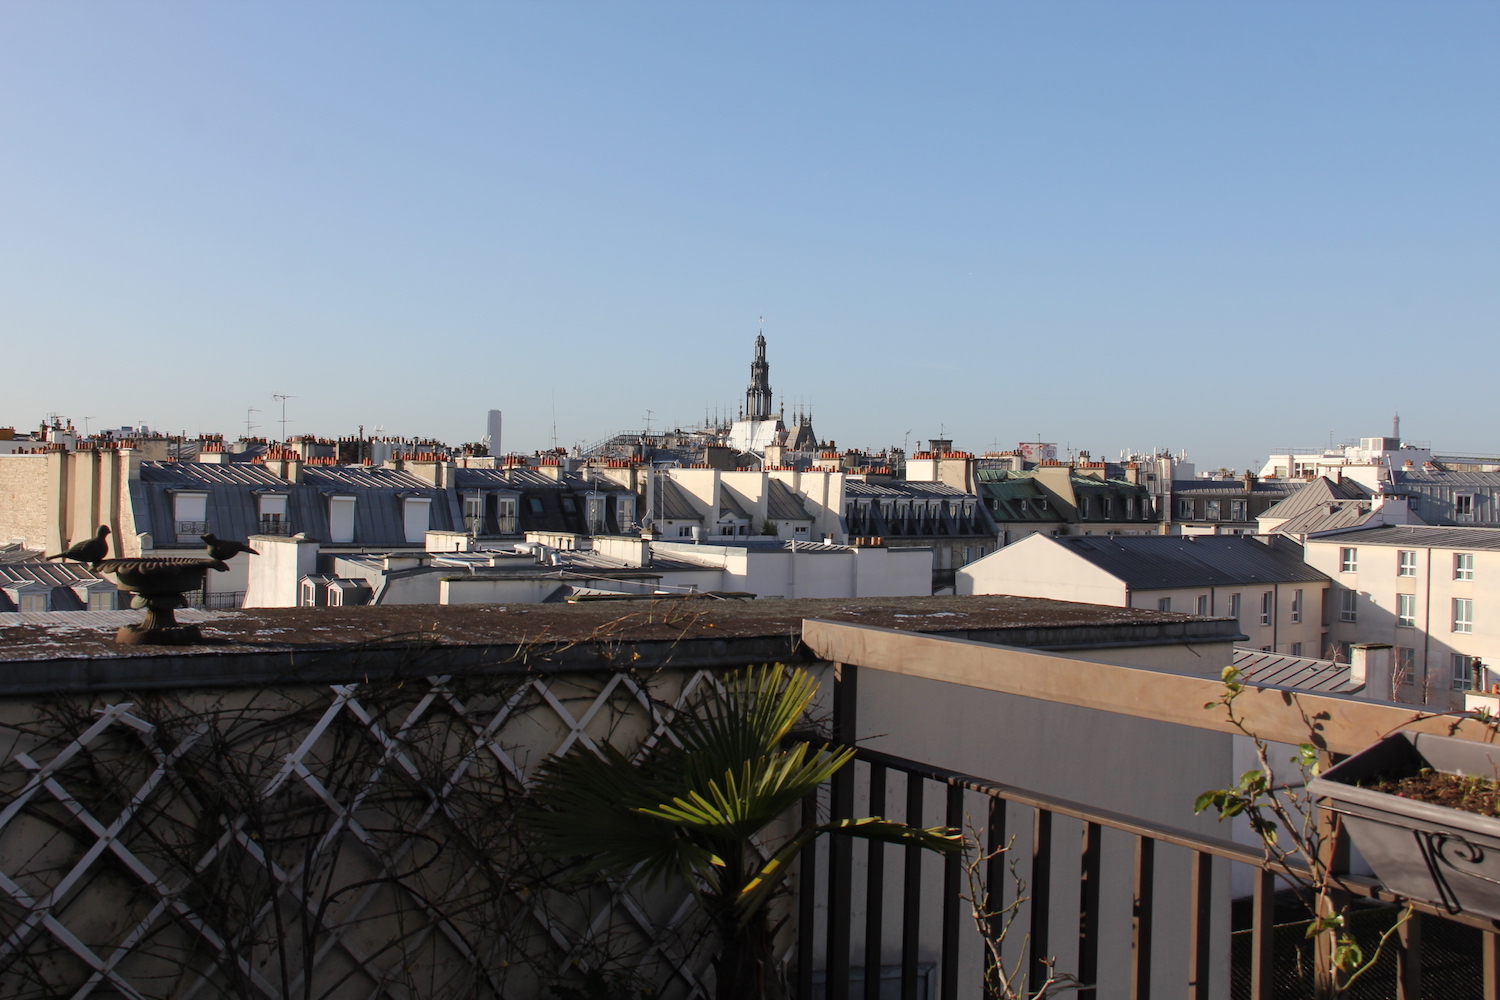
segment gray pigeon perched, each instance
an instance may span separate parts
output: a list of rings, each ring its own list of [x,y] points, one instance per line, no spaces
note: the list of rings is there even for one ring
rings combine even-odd
[[[108,543],[107,539],[111,529],[105,525],[100,525],[94,537],[75,543],[61,553],[46,557],[49,560],[67,559],[84,563],[95,564],[108,558]]]
[[[214,534],[205,534],[199,537],[205,542],[211,558],[222,561],[227,560],[241,552],[258,555],[254,549],[243,543],[237,541],[218,539]]]

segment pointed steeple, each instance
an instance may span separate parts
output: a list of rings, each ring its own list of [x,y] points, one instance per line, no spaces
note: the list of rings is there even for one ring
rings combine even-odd
[[[763,332],[757,336],[755,343],[755,356],[751,366],[751,380],[747,390],[745,413],[747,420],[762,420],[771,418],[772,392],[769,382],[769,366],[766,360],[766,343]]]

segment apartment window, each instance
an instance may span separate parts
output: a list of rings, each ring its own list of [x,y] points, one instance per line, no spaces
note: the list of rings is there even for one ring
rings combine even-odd
[[[1172,609],[1172,599],[1169,597],[1158,598],[1158,611],[1170,612]]]
[[[405,541],[410,544],[422,543],[425,539],[425,534],[430,526],[430,517],[431,497],[407,497],[402,500],[403,529]]]
[[[1472,520],[1474,515],[1474,495],[1461,494],[1454,497],[1454,508],[1456,518],[1462,520]]]
[[[683,525],[678,527],[678,537],[691,537],[692,533],[692,527],[687,525]]]
[[[1353,623],[1357,621],[1357,592],[1352,590],[1341,590],[1340,595],[1340,620],[1344,622]]]
[[[1260,615],[1260,624],[1264,626],[1271,625],[1274,605],[1274,592],[1267,591],[1262,593]]]
[[[1230,594],[1229,601],[1229,615],[1237,620],[1240,618],[1241,608],[1241,593]]]
[[[1199,595],[1196,599],[1196,614],[1199,616],[1206,616],[1210,614],[1209,605],[1209,599],[1208,595]]]
[[[1472,553],[1455,553],[1454,558],[1454,580],[1472,580],[1474,571],[1474,557]]]
[[[1219,500],[1207,500],[1205,503],[1205,519],[1212,520],[1220,520],[1220,515],[1221,505]]]
[[[1243,521],[1248,520],[1248,502],[1241,500],[1232,500],[1230,503],[1230,520]]]
[[[1397,682],[1402,685],[1415,685],[1415,659],[1416,649],[1409,647],[1396,647],[1395,652],[1394,676]]]
[[[1194,502],[1190,499],[1181,499],[1179,505],[1179,516],[1183,519],[1192,519],[1194,516]]]
[[[1299,642],[1293,642],[1290,647],[1290,653],[1294,656],[1301,656],[1303,653],[1303,643]]]
[[[536,496],[528,497],[530,512],[534,515],[540,515],[544,513],[544,509],[542,499]]]
[[[1136,518],[1136,499],[1128,496],[1125,500],[1125,517],[1127,520]]]
[[[483,530],[482,524],[484,516],[485,500],[483,494],[468,494],[463,497],[463,516],[467,527],[472,531],[479,533]]]
[[[1083,495],[1080,499],[1080,517],[1087,518],[1091,516],[1091,498],[1087,495]]]
[[[1452,667],[1451,686],[1454,691],[1466,691],[1473,690],[1475,658],[1469,655],[1454,653],[1451,659]]]
[[[512,534],[517,532],[517,518],[516,499],[512,497],[497,498],[496,507],[496,532],[502,534]]]
[[[89,611],[115,610],[117,606],[116,591],[96,589],[88,593],[87,605]]]
[[[1340,572],[1348,572],[1352,573],[1357,571],[1357,549],[1353,547],[1342,547],[1340,550]]]
[[[1294,592],[1291,608],[1291,623],[1299,623],[1302,621],[1303,597],[1303,590],[1297,588]]]
[[[334,495],[327,497],[327,508],[329,520],[329,542],[337,544],[353,543],[355,530],[355,515],[356,497],[347,495]]]
[[[1416,596],[1412,594],[1398,594],[1396,599],[1397,625],[1401,627],[1416,627]]]
[[[1453,622],[1452,631],[1456,633],[1473,633],[1473,599],[1461,598],[1454,598],[1452,602],[1452,616]]]
[[[1408,550],[1399,550],[1398,555],[1398,577],[1416,577],[1417,555],[1416,551]]]

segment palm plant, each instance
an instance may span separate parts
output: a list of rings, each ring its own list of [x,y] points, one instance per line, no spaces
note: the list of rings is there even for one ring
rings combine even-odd
[[[853,758],[854,749],[787,741],[793,727],[803,720],[819,686],[808,672],[779,665],[729,674],[722,689],[710,689],[691,701],[672,723],[677,742],[665,740],[633,759],[605,744],[595,753],[581,748],[547,761],[539,770],[527,823],[543,853],[577,859],[576,872],[626,874],[632,880],[658,884],[680,878],[699,896],[719,942],[715,964],[717,1000],[766,1000],[782,993],[774,964],[769,903],[800,852],[824,832],[912,845],[950,854],[959,852],[965,843],[959,831],[941,827],[923,829],[874,817],[837,819],[801,826],[767,860],[755,849],[753,838],[813,792]]]

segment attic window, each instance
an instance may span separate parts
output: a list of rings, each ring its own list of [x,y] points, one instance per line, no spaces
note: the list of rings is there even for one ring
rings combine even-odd
[[[543,503],[540,497],[533,496],[528,498],[531,514],[540,515],[544,513]]]
[[[564,494],[561,498],[561,504],[564,512],[570,514],[577,514],[577,508],[576,501],[572,495]]]

